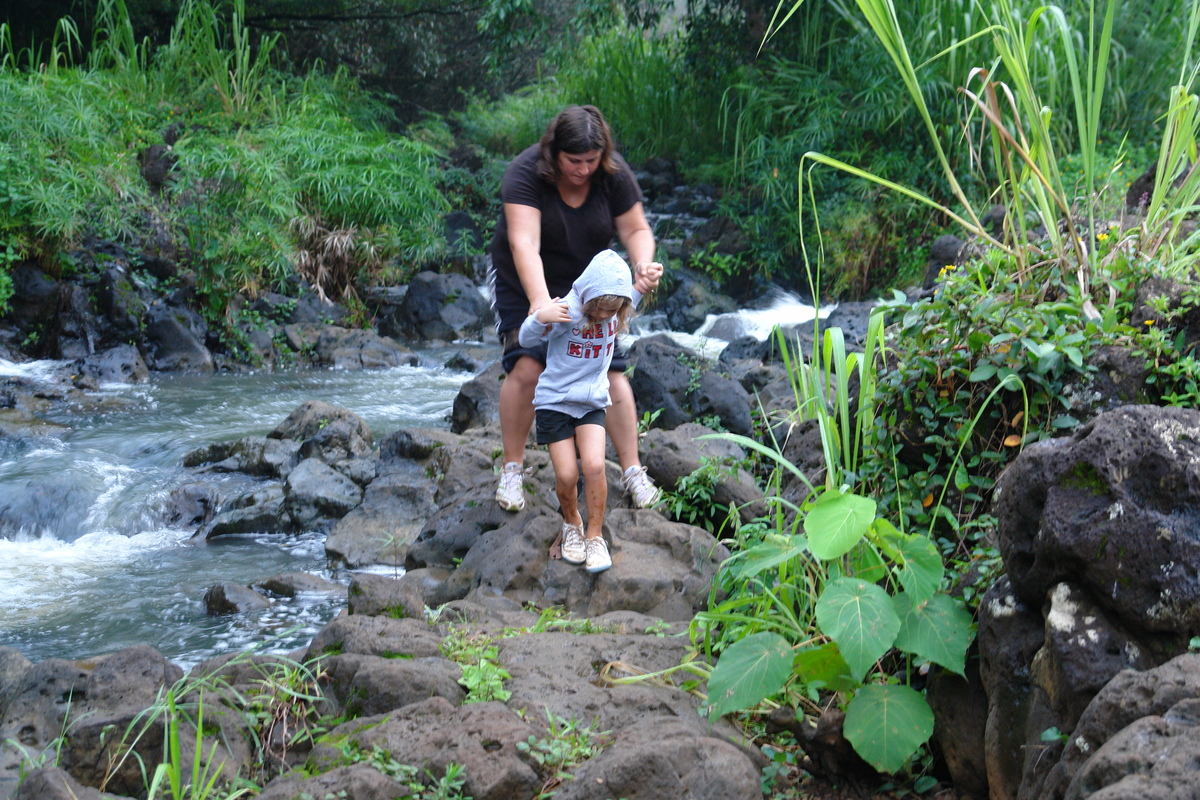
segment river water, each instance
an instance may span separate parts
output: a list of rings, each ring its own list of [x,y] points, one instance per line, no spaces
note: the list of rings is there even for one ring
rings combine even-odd
[[[302,646],[345,604],[345,593],[304,595],[280,601],[260,612],[214,617],[206,614],[202,597],[210,586],[222,582],[246,585],[286,572],[305,572],[347,585],[353,574],[326,561],[322,534],[237,536],[206,544],[191,542],[192,529],[166,524],[170,491],[196,480],[195,473],[180,466],[185,453],[210,443],[269,432],[303,401],[320,400],[352,410],[364,418],[378,440],[406,426],[446,428],[454,397],[471,374],[430,366],[365,371],[290,371],[203,375],[155,375],[147,386],[103,386],[100,392],[121,399],[129,408],[94,414],[60,414],[49,419],[70,429],[62,438],[16,439],[0,436],[0,646],[15,647],[31,660],[88,657],[144,642],[185,668],[212,656],[258,646],[264,652],[287,652]],[[787,297],[769,311],[741,312],[749,330],[762,338],[775,322],[794,324],[812,317],[812,308]],[[725,343],[708,337],[701,331],[694,335],[672,334],[680,343],[714,357]],[[229,499],[247,488],[252,479],[237,475],[206,475]],[[49,373],[54,364],[0,364],[0,376]],[[423,364],[446,364],[455,345],[418,349]]]
[[[344,594],[301,596],[256,614],[210,617],[204,611],[205,590],[217,582],[248,584],[285,572],[303,571],[347,584],[351,574],[328,566],[321,534],[225,537],[217,543],[193,544],[190,530],[164,524],[170,491],[195,479],[192,472],[179,466],[185,453],[211,442],[270,432],[299,404],[314,399],[349,408],[364,418],[377,438],[404,427],[444,427],[456,393],[471,375],[432,366],[368,371],[288,371],[271,373],[155,376],[152,385],[102,387],[102,392],[120,397],[130,408],[101,414],[55,416],[50,419],[71,429],[63,438],[15,439],[0,436],[0,646],[13,646],[31,660],[94,655],[145,642],[185,667],[224,651],[238,651],[275,633],[265,650],[282,653],[305,644],[345,602]],[[241,490],[249,478],[205,475],[229,494]],[[50,364],[0,365],[0,373],[29,375]],[[427,352],[429,363],[445,363],[444,352]]]

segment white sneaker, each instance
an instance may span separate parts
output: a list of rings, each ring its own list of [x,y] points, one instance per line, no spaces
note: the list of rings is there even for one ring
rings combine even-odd
[[[500,481],[495,496],[497,502],[502,509],[510,511],[521,511],[525,506],[525,499],[523,489],[523,472],[522,465],[516,462],[508,462],[504,466],[500,475]]]
[[[622,482],[626,490],[631,495],[635,508],[649,508],[660,500],[660,492],[648,475],[644,466],[634,466],[625,471],[622,477]]]
[[[563,560],[575,565],[583,563],[590,553],[590,548],[586,547],[582,528],[565,522],[562,529],[561,554]]]
[[[604,571],[610,568],[612,563],[607,544],[603,537],[586,538],[586,570],[590,573],[596,573]]]

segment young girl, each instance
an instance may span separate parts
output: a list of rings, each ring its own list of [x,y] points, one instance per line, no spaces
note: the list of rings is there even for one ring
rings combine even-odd
[[[572,564],[586,563],[588,572],[601,572],[612,565],[602,530],[607,494],[605,474],[605,408],[610,404],[608,370],[616,340],[642,296],[656,287],[663,268],[655,262],[646,267],[635,286],[631,280],[631,270],[624,260],[610,249],[597,253],[563,300],[553,300],[523,322],[518,337],[522,347],[531,347],[545,340],[547,346],[546,367],[539,378],[534,396],[537,444],[547,444],[556,479],[556,490],[564,520],[561,546],[562,558]],[[578,506],[576,450],[583,471],[588,515],[586,535]]]

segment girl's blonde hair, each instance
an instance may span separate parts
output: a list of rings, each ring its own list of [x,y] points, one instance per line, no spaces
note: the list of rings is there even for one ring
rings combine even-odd
[[[598,324],[612,317],[616,318],[618,325],[617,333],[624,333],[628,328],[628,323],[633,315],[632,299],[621,295],[602,295],[593,298],[584,303],[582,307],[582,315],[587,322],[593,325]],[[609,316],[601,316],[599,309],[601,305],[607,305],[616,301],[620,301],[620,305],[615,313]]]

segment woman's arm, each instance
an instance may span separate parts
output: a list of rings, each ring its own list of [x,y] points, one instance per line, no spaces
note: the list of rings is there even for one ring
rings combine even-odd
[[[643,205],[639,202],[628,211],[615,218],[618,237],[628,256],[629,261],[633,268],[635,288],[644,295],[657,286],[658,279],[662,274],[662,265],[654,261],[655,241],[644,211]],[[652,264],[657,268],[652,276],[647,274],[647,270]]]
[[[507,203],[503,205],[507,225],[509,241],[518,278],[530,303],[530,313],[534,313],[550,301],[540,251],[541,213],[538,208],[525,205]]]

